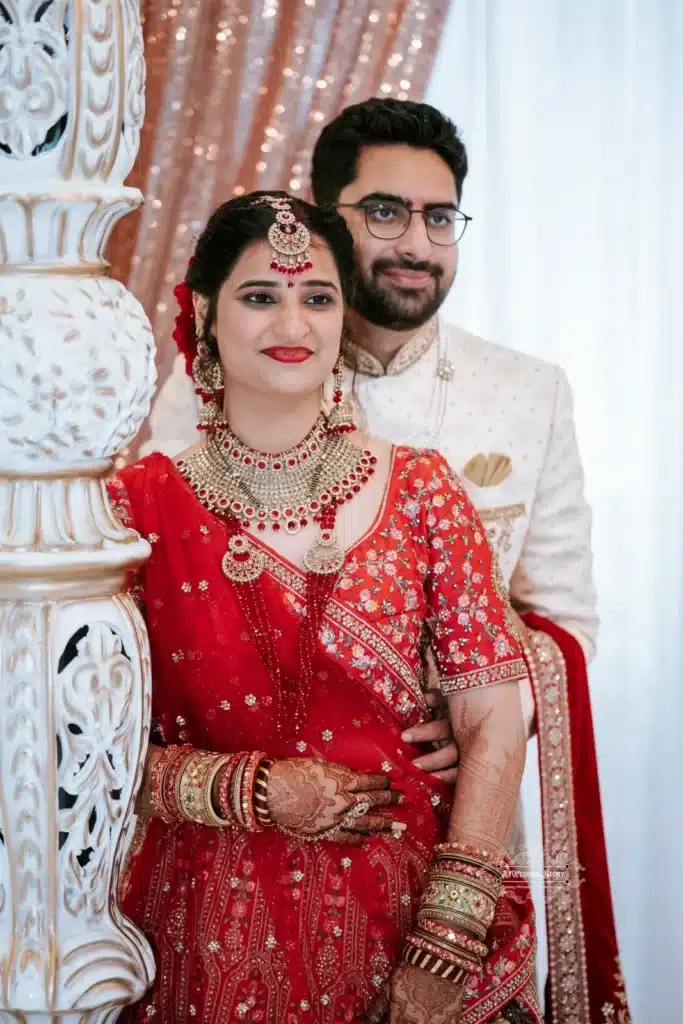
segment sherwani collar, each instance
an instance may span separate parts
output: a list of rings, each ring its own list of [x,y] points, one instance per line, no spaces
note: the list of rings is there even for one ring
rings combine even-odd
[[[360,374],[371,377],[396,376],[404,372],[416,363],[430,348],[438,336],[438,316],[434,316],[407,342],[396,353],[386,367],[374,355],[352,341],[348,342],[353,364]]]

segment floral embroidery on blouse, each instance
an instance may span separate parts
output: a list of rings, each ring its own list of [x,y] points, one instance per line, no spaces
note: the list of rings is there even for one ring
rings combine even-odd
[[[418,657],[422,644],[422,625],[426,623],[445,693],[526,677],[526,668],[512,623],[508,599],[500,583],[497,564],[482,524],[463,487],[439,453],[398,448],[396,461],[397,475],[396,487],[383,523],[347,561],[338,585],[339,598],[372,624],[411,661]],[[339,640],[326,631],[322,639],[330,653]],[[387,685],[375,676],[374,688],[377,693]],[[362,671],[366,664],[356,658],[352,663]],[[390,691],[383,694],[390,704]]]

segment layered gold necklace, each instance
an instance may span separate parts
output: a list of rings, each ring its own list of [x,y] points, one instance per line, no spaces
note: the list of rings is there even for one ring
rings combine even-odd
[[[227,426],[219,427],[205,446],[178,463],[178,468],[204,506],[212,513],[233,518],[245,527],[295,534],[312,521],[320,527],[320,534],[303,558],[308,571],[326,574],[339,572],[344,557],[334,531],[337,508],[357,495],[374,472],[376,459],[370,451],[360,449],[344,435],[330,430],[325,417],[321,415],[305,439],[289,450],[273,454],[256,451],[243,444]],[[250,546],[246,537],[232,537],[222,568],[228,578],[242,582],[256,578],[263,567],[263,561]]]

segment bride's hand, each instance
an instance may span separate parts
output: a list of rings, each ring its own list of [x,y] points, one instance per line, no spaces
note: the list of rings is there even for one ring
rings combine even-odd
[[[389,1024],[455,1024],[461,1018],[463,985],[431,975],[428,971],[402,962],[395,971],[391,980],[391,1000]]]
[[[358,773],[345,766],[316,758],[297,758],[277,760],[270,770],[267,798],[270,817],[274,824],[289,833],[309,839],[326,837],[335,841],[357,845],[363,842],[365,836],[390,832],[401,834],[406,827],[403,823],[393,820],[389,814],[376,812],[400,803],[400,794],[391,788],[390,779],[385,775]]]

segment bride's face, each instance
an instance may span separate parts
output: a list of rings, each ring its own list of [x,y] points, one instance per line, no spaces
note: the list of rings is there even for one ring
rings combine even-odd
[[[313,237],[311,246],[313,269],[288,277],[270,269],[271,247],[265,240],[254,243],[245,250],[220,290],[214,327],[227,391],[239,387],[263,394],[304,396],[318,390],[332,372],[339,352],[344,308],[339,277],[332,253],[321,241]]]

